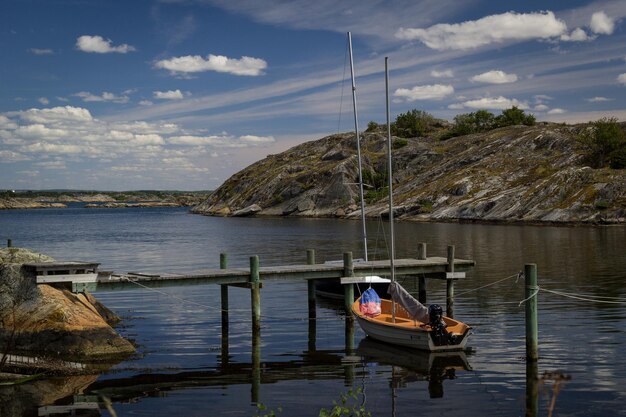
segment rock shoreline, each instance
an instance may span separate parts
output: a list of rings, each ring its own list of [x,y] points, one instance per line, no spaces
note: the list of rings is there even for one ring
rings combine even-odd
[[[402,221],[562,225],[601,225],[626,224],[626,169],[593,169],[584,164],[584,156],[579,152],[576,138],[583,126],[571,126],[549,123],[542,123],[535,126],[510,126],[483,133],[457,137],[442,141],[435,138],[408,138],[393,150],[395,218]],[[204,202],[192,209],[194,213],[213,216],[282,216],[360,218],[358,172],[354,134],[338,134],[303,144],[277,155],[271,155],[232,176]],[[362,141],[364,182],[374,187],[366,189],[366,218],[388,217],[385,186],[386,158],[386,138],[379,132],[365,132]]]

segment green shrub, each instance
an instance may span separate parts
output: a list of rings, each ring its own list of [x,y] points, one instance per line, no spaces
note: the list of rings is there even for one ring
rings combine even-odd
[[[402,138],[396,138],[392,143],[392,148],[395,149],[399,149],[403,147],[407,146],[408,142],[406,139]]]
[[[599,168],[609,166],[614,169],[626,168],[626,136],[619,124],[616,118],[603,118],[594,122],[578,136],[577,140],[586,156],[586,158],[592,167]]]
[[[366,132],[373,132],[379,129],[379,124],[373,121],[370,121],[367,126]]]
[[[395,136],[406,138],[411,137],[415,137],[426,136],[432,129],[436,119],[430,114],[421,110],[413,109],[406,113],[402,113],[398,115],[395,121],[391,126],[391,133]]]
[[[495,127],[502,127],[516,125],[523,125],[532,126],[536,124],[536,120],[533,114],[526,115],[524,111],[515,106],[509,109],[503,110],[501,114],[495,118]]]

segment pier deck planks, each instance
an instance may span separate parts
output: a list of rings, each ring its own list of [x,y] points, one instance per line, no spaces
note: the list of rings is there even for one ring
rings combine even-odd
[[[108,277],[98,277],[97,290],[108,290],[138,288],[136,283],[146,286],[155,287],[178,285],[211,284],[245,284],[249,282],[251,271],[247,268],[229,268],[225,269],[207,269],[192,271],[188,273],[174,273],[147,271],[143,272],[133,272],[123,275],[112,275]],[[307,265],[305,264],[259,267],[260,281],[304,281],[312,279],[335,279],[343,277],[344,271],[343,263],[332,263]],[[444,279],[448,260],[443,257],[430,257],[424,260],[412,259],[398,259],[394,261],[396,275],[426,275],[430,278]],[[390,260],[354,262],[354,276],[367,276],[372,275],[389,276]],[[475,265],[473,260],[454,259],[454,270],[458,272],[468,271]]]

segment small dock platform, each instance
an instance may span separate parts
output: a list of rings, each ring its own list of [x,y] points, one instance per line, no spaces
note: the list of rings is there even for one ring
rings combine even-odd
[[[132,288],[137,288],[136,282],[149,287],[160,287],[176,285],[211,284],[241,286],[247,286],[250,280],[251,271],[247,268],[227,268],[223,269],[206,269],[182,273],[171,273],[150,271],[136,272],[129,272],[125,274],[114,274],[98,277],[96,290],[114,290]],[[346,276],[343,262],[339,261],[330,263],[259,267],[258,272],[260,281],[303,281],[323,279],[338,279]],[[426,259],[398,259],[394,261],[396,275],[426,275],[430,278],[439,279],[445,279],[449,263],[446,257],[430,257]],[[382,261],[354,262],[351,276],[360,277],[375,275],[382,276],[390,276],[390,263],[387,259]],[[471,270],[475,261],[459,259],[454,259],[454,271],[464,272]]]

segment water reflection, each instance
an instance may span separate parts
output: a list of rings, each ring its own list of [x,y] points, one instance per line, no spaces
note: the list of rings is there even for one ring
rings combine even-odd
[[[443,384],[445,380],[456,379],[456,372],[472,370],[463,352],[433,353],[416,351],[389,345],[364,337],[352,355],[345,351],[306,351],[287,361],[261,361],[260,348],[254,349],[250,362],[225,362],[212,369],[180,372],[154,372],[140,373],[125,377],[97,380],[97,376],[87,376],[47,380],[0,390],[2,401],[2,415],[23,416],[61,416],[65,415],[98,416],[106,409],[111,414],[115,414],[116,404],[134,402],[147,398],[167,396],[170,391],[211,387],[222,388],[235,385],[251,386],[251,402],[258,403],[260,387],[271,384],[297,380],[343,380],[346,386],[352,386],[357,375],[370,365],[392,368],[391,389],[395,390],[416,382],[428,381],[428,392],[431,399],[444,397]]]
[[[359,344],[357,352],[366,363],[374,363],[392,366],[392,377],[390,385],[392,389],[405,387],[410,383],[420,381],[428,381],[428,390],[430,398],[440,398],[444,397],[443,381],[450,379],[455,379],[457,371],[470,371],[471,367],[468,362],[466,354],[462,351],[454,352],[427,352],[390,345],[366,337]]]

